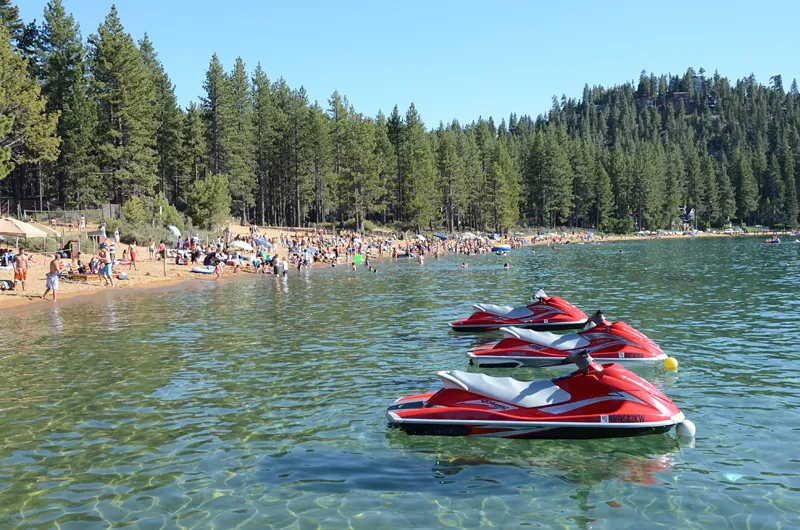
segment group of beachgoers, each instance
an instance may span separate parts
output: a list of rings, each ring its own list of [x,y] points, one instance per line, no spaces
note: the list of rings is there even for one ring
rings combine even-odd
[[[257,226],[251,226],[248,234],[234,236],[228,228],[214,241],[201,242],[199,237],[185,238],[179,236],[175,242],[148,240],[145,246],[150,261],[173,260],[176,265],[184,265],[192,272],[212,273],[221,279],[226,267],[231,267],[233,274],[245,270],[251,273],[286,277],[292,267],[300,271],[318,264],[347,265],[354,271],[361,267],[370,272],[378,272],[369,260],[388,258],[396,261],[402,258],[414,259],[423,265],[427,256],[438,258],[444,254],[478,255],[493,252],[500,241],[487,238],[423,238],[419,236],[412,240],[400,240],[393,236],[371,235],[351,230],[328,231],[322,228],[305,231],[288,230],[275,237],[266,237]],[[122,248],[119,231],[103,237],[96,253],[90,254],[65,250],[56,252],[50,261],[42,300],[51,292],[53,301],[57,300],[60,278],[88,278],[96,276],[108,287],[115,287],[115,279],[125,279],[127,274],[119,270],[126,264],[130,270],[138,270],[136,265],[140,260],[140,252],[136,242],[127,244],[118,260],[117,251]],[[29,263],[35,259],[22,248],[17,253],[9,251],[0,256],[14,267],[14,283],[6,281],[0,285],[3,289],[16,289],[19,283],[25,292]],[[502,241],[506,248],[520,248],[525,240],[516,236]]]

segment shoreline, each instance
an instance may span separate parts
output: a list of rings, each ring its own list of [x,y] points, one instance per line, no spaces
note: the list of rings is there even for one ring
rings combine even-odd
[[[118,280],[115,288],[104,287],[99,281],[91,283],[61,282],[62,287],[69,286],[66,292],[59,288],[58,301],[42,300],[39,295],[40,291],[32,286],[32,282],[43,283],[43,279],[29,280],[25,294],[20,290],[0,292],[0,317],[22,311],[71,306],[116,298],[120,296],[165,293],[196,287],[209,282],[219,283],[211,274],[207,279],[182,267],[168,263],[166,278],[160,278],[155,274],[163,274],[162,262],[138,262],[145,275],[138,277],[136,283],[129,280]],[[664,239],[681,239],[693,236],[676,235],[656,236],[612,236],[586,244],[602,244],[632,241],[648,241]],[[255,278],[261,276],[249,271],[241,271],[237,273],[225,272],[221,281],[239,281],[246,278]],[[547,239],[533,242],[526,242],[524,246],[547,246],[552,243]],[[728,234],[703,234],[695,237],[749,237],[747,236],[732,236]],[[385,255],[382,259],[371,255],[370,260],[381,261],[392,259]],[[581,240],[570,238],[570,244],[580,244]],[[397,247],[414,241],[398,241]],[[314,263],[311,268],[318,268],[327,264]],[[144,271],[155,268],[159,271]],[[527,240],[534,236],[526,236]]]

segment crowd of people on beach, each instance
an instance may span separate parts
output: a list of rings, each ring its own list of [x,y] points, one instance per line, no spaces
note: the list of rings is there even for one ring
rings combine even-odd
[[[101,241],[94,253],[66,250],[56,252],[48,264],[44,298],[51,293],[53,302],[57,299],[60,279],[99,279],[104,287],[116,287],[116,280],[125,280],[128,274],[122,270],[137,271],[143,255],[150,261],[163,261],[167,264],[185,266],[188,273],[214,275],[218,280],[228,271],[235,273],[271,274],[286,277],[292,268],[301,271],[317,265],[346,266],[355,271],[361,269],[374,273],[373,260],[389,259],[393,260],[410,259],[424,266],[426,258],[437,259],[445,254],[476,255],[494,252],[503,255],[527,242],[519,233],[501,238],[498,234],[482,237],[467,233],[448,237],[442,233],[427,237],[419,235],[401,239],[391,234],[366,234],[355,230],[287,229],[278,233],[272,228],[270,237],[257,226],[250,226],[247,233],[235,235],[228,227],[214,240],[201,241],[199,236],[185,238],[179,235],[172,241],[148,239],[141,250],[135,241],[123,245],[118,229],[108,234],[103,223],[100,227]],[[33,256],[20,249],[0,254],[0,265],[6,262],[14,265],[14,282],[0,282],[2,289],[16,289],[19,284],[25,292],[29,263],[35,262]],[[546,241],[553,245],[569,243],[572,237],[547,235],[531,237],[530,242]],[[86,230],[85,220],[81,218],[80,229]]]

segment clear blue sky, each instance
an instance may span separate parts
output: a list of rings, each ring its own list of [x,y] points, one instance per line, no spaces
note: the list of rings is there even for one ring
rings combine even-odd
[[[689,65],[736,79],[754,73],[760,82],[767,83],[771,75],[782,74],[787,89],[792,78],[800,75],[797,35],[800,22],[800,3],[788,1],[753,2],[717,1],[668,3],[572,1],[385,1],[141,0],[117,0],[123,26],[138,40],[147,31],[176,88],[179,101],[184,106],[202,94],[202,83],[212,53],[217,53],[228,71],[240,55],[251,72],[259,61],[272,80],[282,77],[294,88],[304,85],[312,101],[318,99],[323,106],[335,88],[348,97],[358,111],[372,116],[379,110],[389,113],[396,103],[403,112],[413,100],[428,127],[456,118],[463,123],[492,115],[498,121],[513,112],[535,116],[548,110],[553,95],[581,96],[584,83],[610,85],[637,78],[640,71],[683,74]],[[80,23],[84,38],[95,31],[112,6],[108,0],[64,0],[64,5]],[[40,20],[47,0],[15,0],[25,21]]]

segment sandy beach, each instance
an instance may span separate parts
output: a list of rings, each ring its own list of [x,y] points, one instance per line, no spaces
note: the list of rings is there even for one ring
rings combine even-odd
[[[195,280],[214,281],[214,276],[191,273],[191,266],[178,265],[171,259],[167,259],[166,272],[162,261],[150,261],[146,250],[140,242],[137,269],[133,271],[128,264],[116,264],[113,271],[127,273],[127,280],[116,280],[116,288],[105,287],[100,279],[80,280],[60,279],[57,304],[70,300],[75,303],[75,298],[91,300],[91,295],[109,291],[132,292],[136,290],[145,290],[149,292],[172,289],[177,284]],[[0,311],[11,310],[25,306],[36,307],[48,307],[53,305],[49,294],[47,301],[40,298],[45,289],[46,276],[52,254],[33,253],[35,262],[29,263],[27,288],[23,292],[19,283],[16,290],[0,292]],[[300,235],[309,233],[312,229],[298,228],[265,228],[260,231],[268,238],[278,237],[282,234],[296,233]],[[632,236],[611,236],[598,241],[603,243],[633,240],[648,240],[657,238],[631,235]],[[252,276],[254,272],[245,268],[234,274],[232,267],[226,267],[223,279]],[[228,227],[234,235],[248,234],[248,227],[232,226]],[[0,270],[0,280],[13,280],[14,274],[13,270]],[[288,255],[288,248],[278,248],[278,255],[282,257]],[[658,239],[684,238],[689,236],[673,235],[671,236],[659,236]],[[542,240],[526,245],[548,245],[548,240]],[[721,236],[724,234],[701,234],[697,237]],[[397,240],[397,246],[404,246],[409,242]],[[577,242],[578,235],[568,237],[571,242]],[[526,234],[525,241],[530,241],[534,234]],[[128,247],[122,242],[117,253]]]

